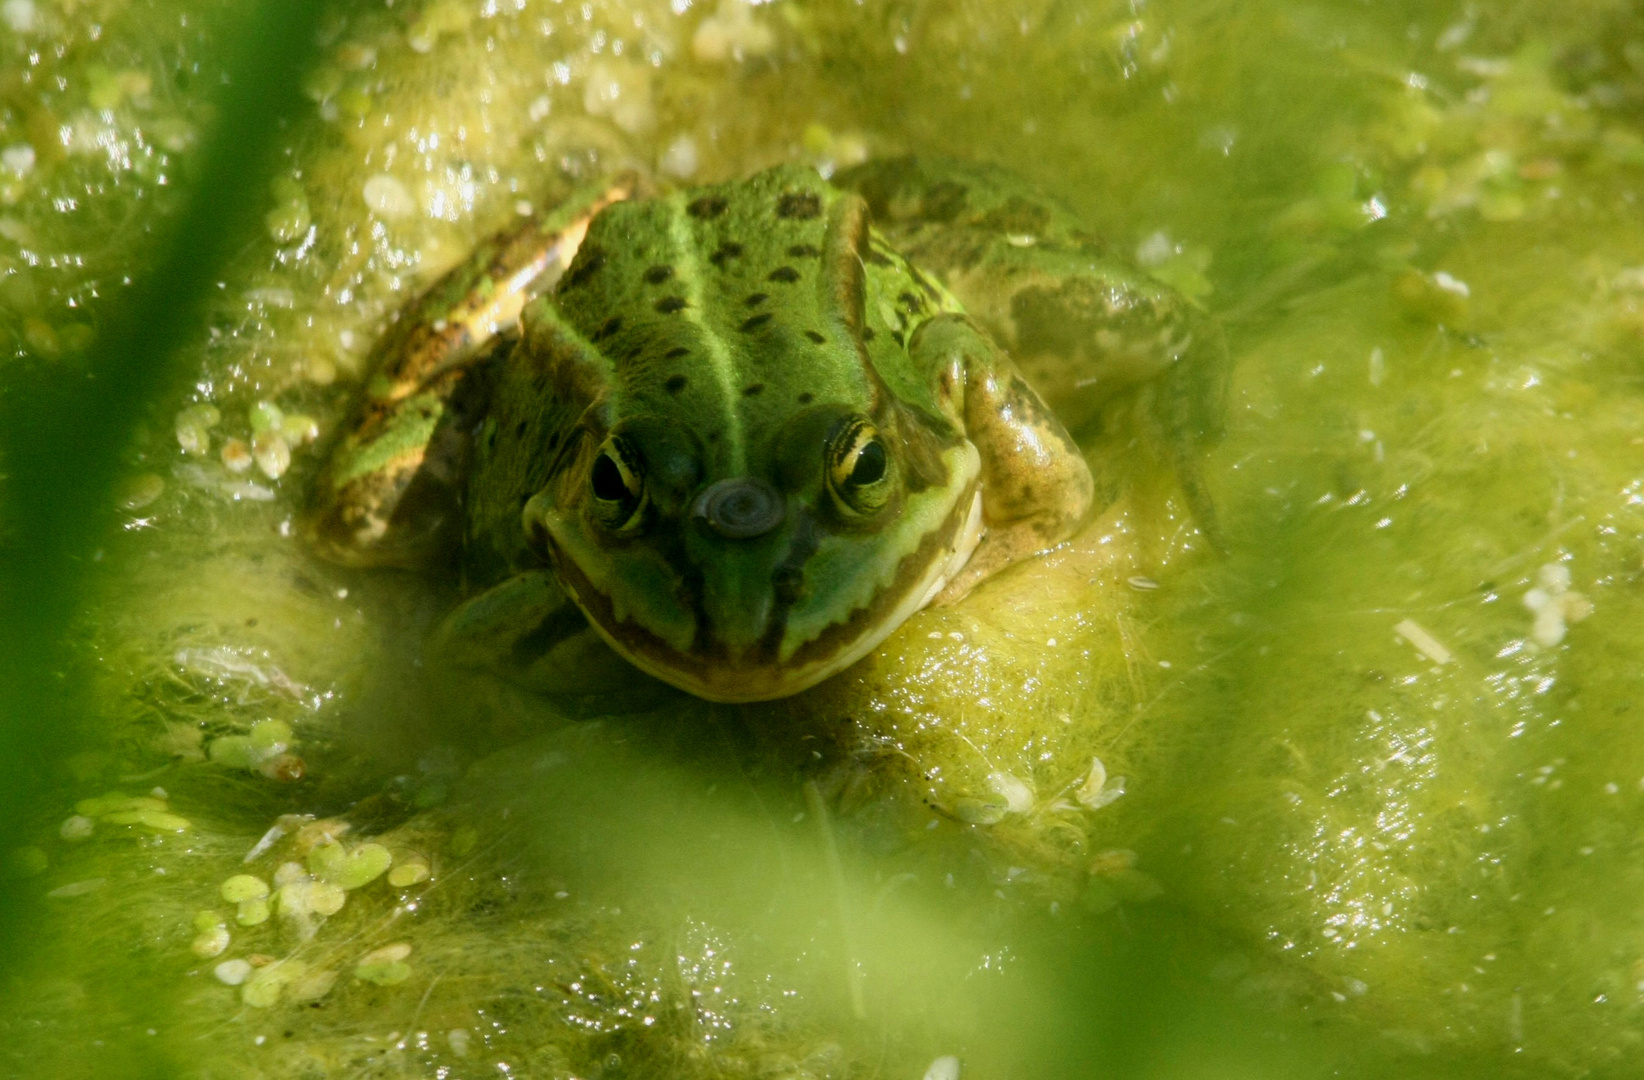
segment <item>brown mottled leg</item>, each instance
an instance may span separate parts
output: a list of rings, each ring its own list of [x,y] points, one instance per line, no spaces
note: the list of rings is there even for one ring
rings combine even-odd
[[[1093,500],[1093,480],[1083,457],[1060,422],[1018,372],[1008,356],[965,317],[948,315],[935,318],[920,328],[909,348],[916,361],[939,377],[945,371],[952,391],[951,408],[980,454],[985,535],[963,570],[949,582],[934,602],[943,605],[959,600],[983,579],[1010,564],[1047,550],[1071,536],[1087,517]]]
[[[470,258],[446,274],[406,309],[376,345],[369,361],[365,391],[353,416],[331,448],[315,487],[304,533],[321,556],[346,565],[421,568],[449,556],[460,533],[460,496],[471,424],[485,408],[483,380],[472,377],[506,342],[526,301],[555,282],[574,256],[591,218],[607,204],[630,196],[635,182],[627,177],[587,187],[559,206],[481,244]]]

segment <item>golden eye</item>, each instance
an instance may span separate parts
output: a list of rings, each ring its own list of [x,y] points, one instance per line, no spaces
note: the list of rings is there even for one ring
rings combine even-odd
[[[635,531],[642,522],[644,509],[647,502],[639,458],[628,444],[618,436],[610,436],[596,456],[590,471],[591,513],[602,526],[617,532]]]
[[[854,417],[842,423],[829,444],[827,474],[828,486],[838,506],[848,516],[865,516],[882,509],[888,502],[892,493],[891,464],[882,437],[871,421],[861,417]]]

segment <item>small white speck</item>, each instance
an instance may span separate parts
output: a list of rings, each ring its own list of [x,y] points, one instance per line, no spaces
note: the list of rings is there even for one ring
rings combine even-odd
[[[375,214],[386,219],[408,219],[418,211],[418,205],[414,197],[404,183],[390,175],[380,172],[366,180],[362,188],[362,196],[369,209]]]
[[[37,158],[33,146],[25,143],[9,145],[0,151],[0,166],[19,177],[27,176],[35,167]],[[6,4],[8,10],[12,5]]]
[[[669,143],[662,155],[659,164],[660,169],[665,173],[683,179],[691,178],[697,171],[699,166],[699,155],[695,140],[689,135],[681,134]]]
[[[961,1073],[961,1064],[958,1057],[951,1055],[944,1055],[933,1060],[927,1068],[923,1080],[959,1080]]]
[[[1052,638],[1047,639],[1046,644],[1047,647],[1053,647],[1057,646],[1058,642],[1057,638],[1052,637]]]
[[[18,34],[31,33],[36,27],[37,12],[33,0],[6,0],[3,6],[0,6],[0,15],[12,31]]]
[[[1405,619],[1395,625],[1394,630],[1397,635],[1403,638],[1434,663],[1442,665],[1451,662],[1453,656],[1448,649],[1424,628],[1411,619]]]
[[[1158,662],[1158,666],[1163,669],[1170,669],[1172,666],[1171,662],[1166,660],[1162,660]]]
[[[1433,274],[1433,282],[1440,288],[1453,293],[1462,297],[1470,297],[1470,289],[1466,283],[1443,271],[1438,271]]]

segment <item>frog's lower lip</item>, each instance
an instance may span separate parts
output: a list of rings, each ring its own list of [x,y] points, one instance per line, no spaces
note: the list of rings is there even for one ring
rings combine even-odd
[[[634,665],[654,677],[712,702],[743,703],[775,699],[801,692],[863,658],[912,615],[926,606],[967,562],[982,533],[982,496],[973,484],[939,528],[926,535],[919,547],[903,559],[898,585],[881,591],[870,604],[799,648],[785,663],[776,661],[774,643],[734,660],[720,642],[710,640],[683,653],[633,622],[615,622],[609,599],[596,590],[570,559],[555,558],[561,580],[601,637]]]

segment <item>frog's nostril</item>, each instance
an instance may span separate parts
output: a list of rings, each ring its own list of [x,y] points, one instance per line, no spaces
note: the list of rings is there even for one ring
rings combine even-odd
[[[720,480],[703,491],[693,503],[692,516],[703,518],[711,529],[728,539],[749,539],[768,533],[780,523],[784,515],[783,498],[771,485],[751,477]]]

